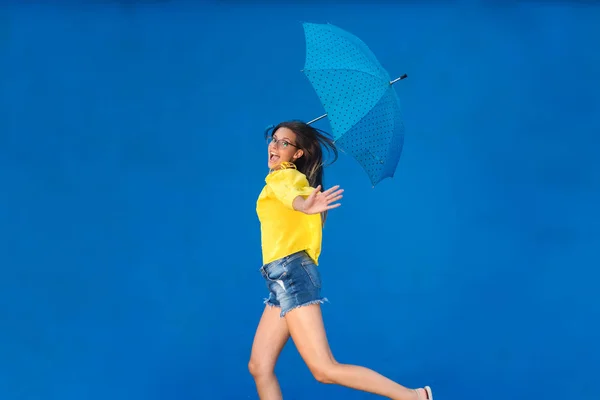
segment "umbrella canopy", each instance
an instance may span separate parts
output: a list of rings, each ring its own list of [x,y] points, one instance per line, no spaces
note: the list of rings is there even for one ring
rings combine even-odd
[[[393,177],[402,152],[404,141],[404,129],[398,97],[392,85],[407,76],[404,75],[392,81],[389,75],[366,45],[355,36],[331,24],[303,23],[306,42],[306,57],[303,71],[317,94],[327,113],[307,123],[313,123],[325,117],[329,120],[336,145],[343,151],[349,154],[360,164],[367,174],[373,186],[388,177]]]

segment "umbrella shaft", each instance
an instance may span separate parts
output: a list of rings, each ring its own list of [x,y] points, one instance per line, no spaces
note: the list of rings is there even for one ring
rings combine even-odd
[[[327,117],[327,114],[325,114],[308,122],[306,123],[309,125],[317,121],[326,117]]]
[[[309,125],[326,117],[327,117],[328,114],[324,114],[306,123]],[[406,78],[407,78],[407,74],[405,74],[401,76],[392,81],[390,81],[390,85],[392,85],[397,82]]]

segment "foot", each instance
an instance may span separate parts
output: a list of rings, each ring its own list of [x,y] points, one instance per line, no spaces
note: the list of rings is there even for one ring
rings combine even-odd
[[[419,389],[414,389],[417,395],[416,400],[424,400],[429,399],[429,398],[425,389],[423,388],[417,388]]]

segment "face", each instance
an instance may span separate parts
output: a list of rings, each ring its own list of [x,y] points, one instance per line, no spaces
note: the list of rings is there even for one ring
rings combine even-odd
[[[295,162],[303,153],[296,141],[297,136],[292,130],[283,127],[274,132],[269,142],[268,149],[268,165],[269,169],[276,169],[284,162]]]

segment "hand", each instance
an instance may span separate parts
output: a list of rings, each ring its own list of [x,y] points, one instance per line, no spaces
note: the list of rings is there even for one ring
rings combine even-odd
[[[320,191],[322,185],[318,185],[315,189],[301,204],[299,210],[307,214],[317,214],[340,206],[340,203],[332,204],[342,198],[343,189],[339,189],[339,185],[334,186],[323,192]]]

